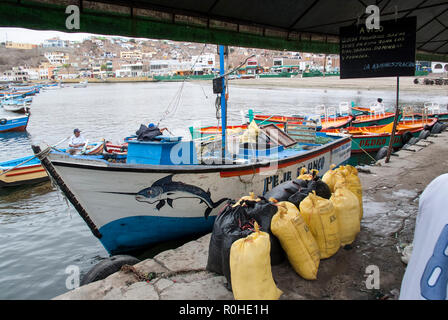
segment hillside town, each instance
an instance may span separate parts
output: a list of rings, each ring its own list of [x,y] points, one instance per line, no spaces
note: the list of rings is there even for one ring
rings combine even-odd
[[[141,40],[118,37],[109,37],[93,36],[83,41],[71,41],[54,38],[48,39],[39,45],[7,41],[0,44],[0,50],[6,50],[0,65],[0,81],[6,81],[60,80],[84,78],[130,78],[164,76],[212,75],[218,72],[219,61],[216,46],[197,43],[171,41],[167,40]],[[247,59],[247,63],[236,71],[236,75],[252,77],[261,74],[268,74],[316,72],[339,73],[339,55],[312,54],[297,52],[290,52],[234,47],[229,47],[229,69],[236,67]],[[8,57],[14,60],[8,62]],[[16,58],[23,55],[23,59]]]

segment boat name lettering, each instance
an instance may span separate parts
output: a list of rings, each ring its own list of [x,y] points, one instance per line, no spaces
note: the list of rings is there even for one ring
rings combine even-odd
[[[284,182],[292,180],[292,172],[290,171],[288,171],[283,173],[283,178],[280,182],[279,179],[279,175],[274,175],[267,177],[264,180],[264,182],[263,195],[271,189]]]

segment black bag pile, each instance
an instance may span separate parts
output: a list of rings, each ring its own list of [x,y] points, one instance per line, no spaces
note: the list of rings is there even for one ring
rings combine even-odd
[[[315,191],[317,195],[321,197],[326,199],[330,199],[331,195],[331,191],[327,184],[321,180],[318,176],[318,170],[313,170],[311,174],[304,174],[303,170],[299,178],[292,181],[288,181],[281,184],[277,186],[270,191],[265,194],[263,198],[269,199],[273,198],[279,202],[284,201],[288,201],[296,205],[297,208],[299,208],[300,202],[306,198],[311,191]]]
[[[278,239],[272,233],[270,227],[272,218],[277,212],[277,207],[263,198],[255,198],[252,194],[251,197],[244,197],[237,203],[234,201],[229,201],[215,220],[209,246],[208,260],[206,270],[220,274],[225,276],[229,285],[231,284],[230,271],[230,250],[233,243],[237,240],[246,237],[255,231],[254,222],[258,223],[262,231],[269,233],[271,245],[271,265],[279,264],[285,260],[285,254]],[[257,200],[251,200],[252,197]]]

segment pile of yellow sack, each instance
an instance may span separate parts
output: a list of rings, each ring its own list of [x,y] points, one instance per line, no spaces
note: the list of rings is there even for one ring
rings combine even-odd
[[[296,205],[288,201],[278,202],[274,199],[268,199],[278,207],[278,211],[273,217],[271,223],[271,231],[279,240],[282,247],[285,252],[292,267],[303,278],[309,280],[317,279],[318,268],[321,259],[330,258],[343,246],[353,243],[360,230],[360,223],[363,214],[362,207],[362,189],[357,170],[349,165],[335,169],[333,164],[331,168],[323,177],[322,181],[326,183],[332,191],[331,199],[325,199],[316,195],[314,191],[301,201],[298,209]],[[276,286],[271,273],[269,234],[261,231],[257,227],[256,231],[247,237],[234,242],[231,247],[230,264],[232,288],[235,299],[275,299],[279,299],[282,293]],[[306,179],[306,174],[303,170],[299,178]],[[249,197],[254,200],[254,194]]]

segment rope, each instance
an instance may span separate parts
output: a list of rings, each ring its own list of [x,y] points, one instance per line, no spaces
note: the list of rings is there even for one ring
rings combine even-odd
[[[45,149],[40,152],[29,159],[11,168],[0,173],[0,176],[5,174],[21,166],[26,163],[30,162],[32,160],[37,157],[40,159],[42,158],[38,157],[45,153],[47,153],[53,148],[65,141],[69,139],[71,137],[67,137],[59,142],[53,146],[49,146]],[[59,149],[58,151],[60,151]]]
[[[185,82],[189,77],[188,76],[183,79],[183,80],[181,85],[179,89],[176,93],[172,101],[171,101],[159,120],[157,124],[158,127],[160,123],[165,120],[168,115],[177,111],[178,107],[180,104],[183,88],[184,88]],[[200,57],[203,53],[207,45],[208,44],[205,44],[193,65],[190,70],[190,74],[192,72]],[[174,108],[172,109],[174,110],[170,110],[170,107]]]
[[[354,140],[353,140],[351,136],[350,135],[350,140],[353,142],[365,153],[376,163],[377,160],[375,159],[365,150]]]

